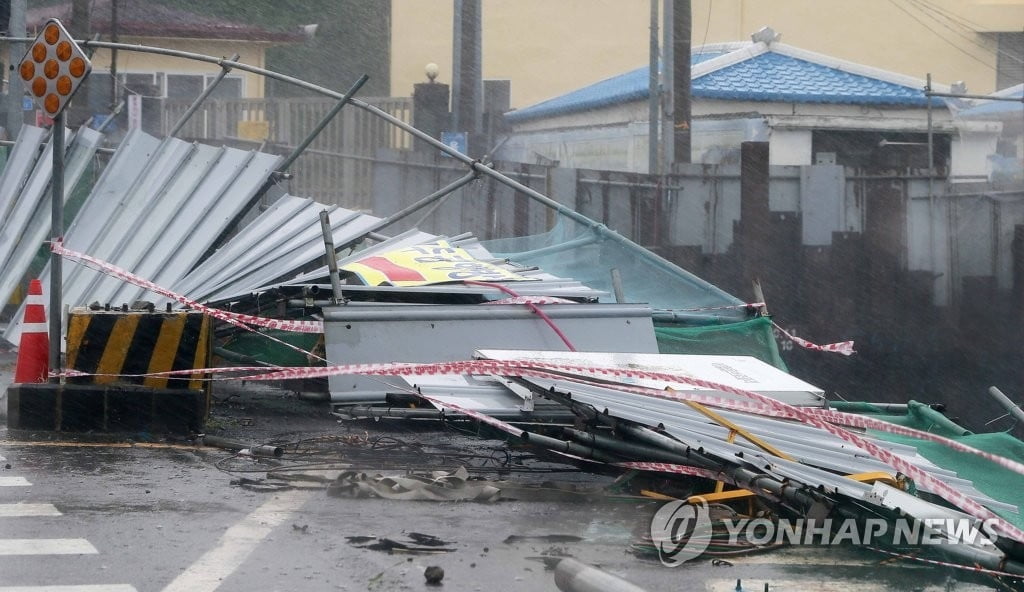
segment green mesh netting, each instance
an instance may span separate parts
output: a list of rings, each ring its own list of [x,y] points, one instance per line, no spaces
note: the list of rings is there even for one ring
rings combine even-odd
[[[753,356],[784,371],[789,371],[780,357],[769,318],[746,319],[748,312],[742,308],[743,301],[649,251],[642,249],[609,233],[607,229],[585,227],[577,222],[563,218],[549,231],[538,235],[485,241],[484,245],[495,255],[525,265],[534,265],[549,273],[575,279],[594,289],[612,292],[612,269],[618,270],[624,295],[628,302],[647,303],[663,315],[655,315],[657,339],[660,353],[739,355]]]
[[[970,431],[957,424],[941,413],[928,405],[913,401],[909,402],[905,414],[897,415],[887,414],[883,407],[864,402],[831,402],[830,406],[838,411],[873,415],[877,418],[887,422],[912,428],[932,433],[949,438],[956,438],[971,434]]]
[[[708,326],[693,326],[659,325],[655,328],[660,354],[699,354],[746,355],[755,357],[784,371],[789,371],[778,352],[777,345],[773,335],[771,320],[765,316],[749,320]]]
[[[998,514],[1017,527],[1024,528],[1024,477],[976,455],[955,451],[941,444],[870,430],[870,435],[884,440],[913,446],[927,459],[944,468],[956,471],[959,477],[971,480],[977,489],[994,499],[1016,505],[1023,510],[1021,514],[997,510]],[[870,404],[852,404],[832,405],[838,409],[861,413],[889,422],[933,433],[950,438],[969,446],[1019,462],[1024,463],[1024,443],[1006,432],[974,434],[953,422],[927,405],[914,401],[909,401],[906,415],[886,415],[872,412]]]
[[[720,308],[744,304],[739,299],[651,252],[613,235],[608,229],[589,228],[567,219],[561,219],[549,232],[530,236],[484,241],[484,246],[497,257],[506,258],[520,264],[536,266],[548,273],[577,280],[591,288],[612,293],[611,269],[617,269],[621,277],[623,292],[628,302],[648,303],[654,309],[712,309],[707,316],[722,317],[732,320],[743,320],[747,312],[741,309]]]

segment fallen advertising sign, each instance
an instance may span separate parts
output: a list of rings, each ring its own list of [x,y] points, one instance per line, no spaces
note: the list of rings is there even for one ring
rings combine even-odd
[[[476,259],[462,248],[453,246],[445,240],[436,241],[368,257],[345,265],[340,268],[354,274],[366,285],[416,286],[465,281],[529,281],[533,279],[509,271],[490,263]]]

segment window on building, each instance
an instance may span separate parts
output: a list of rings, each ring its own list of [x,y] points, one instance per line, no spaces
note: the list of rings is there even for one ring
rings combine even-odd
[[[167,74],[166,79],[166,97],[170,99],[176,99],[193,100],[201,94],[204,88],[205,77],[203,75],[183,74]]]
[[[207,86],[211,85],[216,79],[216,75],[188,74],[166,74],[166,97],[172,99],[193,100],[199,96]],[[210,99],[237,99],[242,97],[242,81],[240,77],[225,77],[211,94]]]
[[[997,64],[996,89],[1002,89],[1019,84],[1024,83],[1024,32],[1014,32],[1010,33],[997,33]]]
[[[218,85],[211,94],[210,99],[238,99],[242,97],[242,82],[241,78],[235,77],[226,77]],[[206,76],[206,84],[208,85],[213,83],[216,77],[214,76]]]

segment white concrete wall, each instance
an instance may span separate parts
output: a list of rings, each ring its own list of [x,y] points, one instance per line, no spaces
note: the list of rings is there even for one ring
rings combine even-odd
[[[812,130],[780,130],[776,129],[771,132],[769,143],[769,164],[774,165],[802,165],[813,164],[812,145]]]
[[[951,182],[979,182],[979,176],[983,180],[989,178],[992,172],[992,163],[988,156],[996,154],[998,133],[990,131],[980,132],[961,132],[958,136],[954,136],[951,146]]]

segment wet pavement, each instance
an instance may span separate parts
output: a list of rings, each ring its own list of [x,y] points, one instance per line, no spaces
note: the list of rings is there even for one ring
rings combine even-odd
[[[34,586],[102,586],[94,588],[64,588],[68,592],[146,592],[171,591],[370,590],[529,591],[557,589],[544,557],[567,555],[598,566],[651,591],[735,591],[739,579],[743,590],[831,590],[988,590],[997,588],[945,568],[893,562],[871,552],[848,548],[795,548],[731,558],[724,565],[701,559],[673,568],[633,555],[629,546],[643,534],[658,503],[618,498],[563,501],[435,502],[331,497],[321,488],[260,491],[237,485],[240,476],[265,477],[266,461],[232,459],[231,452],[160,440],[144,433],[125,435],[138,444],[70,442],[78,436],[0,430],[0,588],[0,592],[32,590]],[[479,451],[502,444],[444,430],[411,430],[394,423],[339,425],[323,403],[311,403],[264,385],[237,385],[231,390],[218,386],[211,428],[224,435],[254,442],[294,442],[313,437],[394,435],[403,441]],[[413,554],[364,548],[366,540],[416,541],[416,533],[438,538],[447,553]],[[514,475],[518,483],[562,480],[593,487],[609,484],[612,477],[569,472]],[[437,565],[445,570],[441,587],[429,586],[424,579],[425,568]],[[10,381],[13,357],[0,357],[0,381]]]

